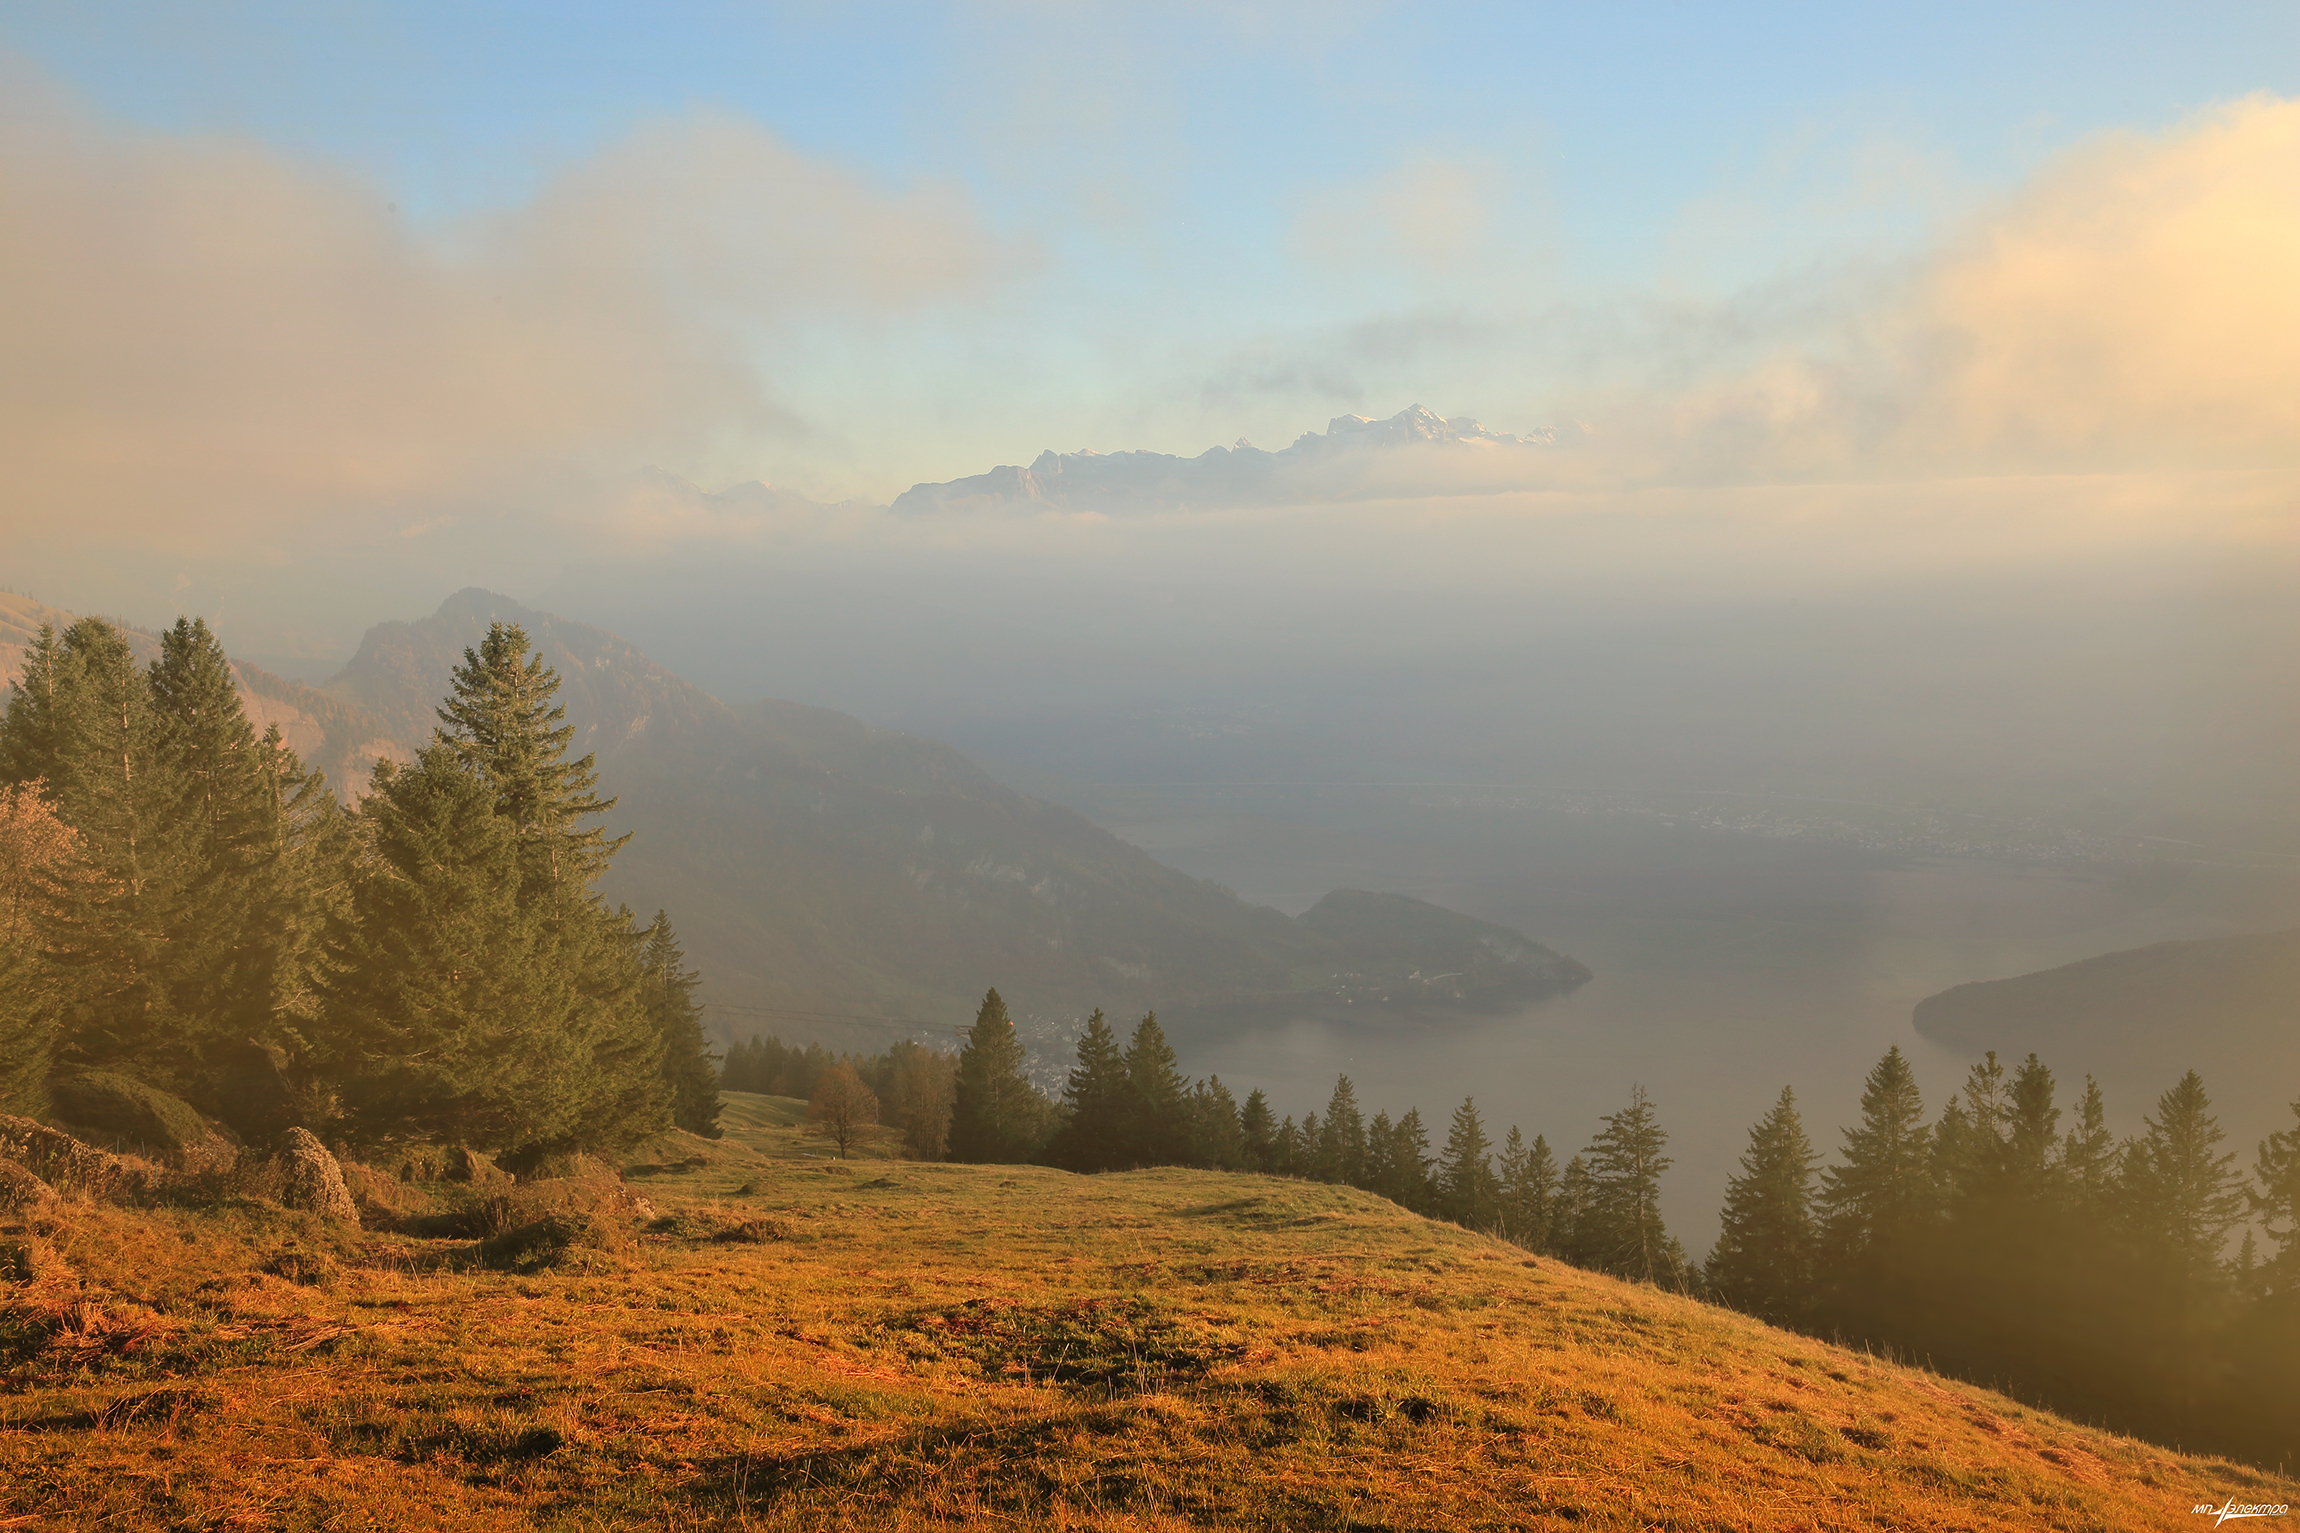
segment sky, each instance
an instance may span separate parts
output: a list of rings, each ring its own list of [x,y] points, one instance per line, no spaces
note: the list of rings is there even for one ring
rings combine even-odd
[[[647,548],[733,537],[752,550],[825,534],[663,509],[632,485],[653,469],[710,489],[760,479],[816,500],[883,503],[905,488],[1059,450],[1281,445],[1345,412],[1384,416],[1415,402],[1512,432],[1554,426],[1593,446],[1522,484],[1465,486],[1523,525],[1562,492],[1581,510],[1713,487],[1922,484],[1923,499],[1996,504],[2017,478],[2057,537],[2074,496],[2113,528],[2151,521],[2288,533],[2300,396],[2300,11],[2284,0],[2193,7],[1237,5],[136,6],[26,1],[0,15],[0,259],[12,273],[0,327],[1,445],[18,465],[0,524],[20,533],[20,581],[134,612],[217,585],[216,561],[285,570],[351,562],[299,587],[377,585],[373,600],[318,598],[347,625],[421,587],[543,579],[515,553],[555,536]]]

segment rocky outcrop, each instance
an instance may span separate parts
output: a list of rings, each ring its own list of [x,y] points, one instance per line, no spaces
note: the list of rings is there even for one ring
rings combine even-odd
[[[455,1146],[446,1153],[445,1179],[452,1182],[478,1184],[494,1182],[509,1182],[512,1178],[485,1156],[467,1146]]]
[[[195,1109],[181,1099],[138,1080],[111,1072],[89,1071],[55,1078],[49,1085],[58,1118],[79,1132],[80,1137],[145,1152],[178,1164],[219,1164],[231,1161],[237,1147]]]
[[[55,1201],[56,1194],[48,1184],[30,1171],[10,1160],[0,1160],[0,1214],[19,1215],[36,1212]]]
[[[301,1127],[288,1129],[281,1137],[275,1159],[281,1178],[281,1202],[286,1206],[358,1225],[361,1217],[335,1158],[315,1136]]]
[[[82,1192],[98,1197],[147,1192],[157,1186],[163,1175],[153,1166],[93,1148],[67,1133],[24,1118],[0,1115],[0,1159],[12,1161],[59,1192]]]

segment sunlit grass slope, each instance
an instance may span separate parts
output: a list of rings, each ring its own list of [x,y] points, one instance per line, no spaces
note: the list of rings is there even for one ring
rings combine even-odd
[[[635,1159],[628,1186],[653,1207],[592,1220],[555,1264],[523,1272],[479,1268],[471,1240],[337,1233],[252,1200],[212,1210],[67,1208],[39,1230],[15,1229],[14,1356],[0,1408],[0,1526],[133,1528],[1222,1527],[1331,1528],[2192,1528],[2200,1501],[2300,1502],[2291,1481],[2074,1426],[1984,1391],[1782,1333],[1685,1300],[1570,1270],[1353,1191],[1275,1179],[1168,1170],[1085,1179],[1047,1170],[812,1159],[798,1103],[735,1097],[726,1141],[668,1137]],[[577,1207],[579,1190],[540,1185],[520,1196]]]

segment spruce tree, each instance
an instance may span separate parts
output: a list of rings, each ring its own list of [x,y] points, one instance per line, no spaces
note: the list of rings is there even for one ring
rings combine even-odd
[[[2058,1203],[2064,1192],[2061,1178],[2059,1123],[2062,1113],[2056,1102],[2056,1083],[2051,1072],[2032,1051],[2016,1071],[2010,1088],[2005,1143],[2005,1171],[2009,1194],[2016,1203],[2032,1209]]]
[[[1275,1171],[1278,1151],[1277,1131],[1265,1091],[1258,1087],[1250,1092],[1241,1110],[1242,1157],[1245,1169],[1266,1173]]]
[[[2291,1104],[2295,1126],[2270,1134],[2260,1143],[2254,1175],[2257,1187],[2247,1189],[2248,1206],[2277,1250],[2264,1261],[2260,1282],[2265,1293],[2300,1294],[2300,1099]]]
[[[575,729],[565,722],[565,708],[553,701],[561,679],[530,646],[522,627],[496,622],[477,650],[466,648],[464,662],[452,672],[452,695],[439,707],[440,735],[494,788],[496,812],[510,822],[528,878],[550,884],[573,880],[588,888],[628,837],[609,840],[601,828],[583,822],[612,808],[617,800],[598,798],[595,754],[565,760]]]
[[[2106,1123],[2104,1097],[2096,1081],[2087,1074],[2085,1092],[2078,1110],[2077,1121],[2062,1141],[2060,1165],[2064,1185],[2074,1212],[2095,1225],[2107,1222],[2115,1200],[2117,1169],[2116,1142]]]
[[[1301,1132],[1291,1116],[1286,1115],[1274,1136],[1272,1169],[1275,1174],[1294,1176],[1302,1175]]]
[[[2208,1288],[2219,1271],[2222,1243],[2244,1213],[2246,1202],[2234,1152],[2221,1153],[2216,1148],[2224,1138],[2199,1075],[2192,1070],[2159,1098],[2156,1114],[2144,1120],[2145,1132],[2131,1148],[2126,1177],[2126,1200],[2131,1223],[2145,1260],[2165,1274],[2184,1295]]]
[[[1862,1125],[1843,1131],[1842,1164],[1822,1171],[1821,1208],[1825,1241],[1837,1257],[1851,1258],[1913,1240],[1921,1233],[1932,1210],[1933,1180],[1930,1139],[1923,1126],[1923,1108],[1914,1073],[1896,1044],[1868,1075],[1861,1101]]]
[[[1099,1008],[1091,1014],[1077,1044],[1077,1061],[1070,1071],[1063,1099],[1064,1121],[1044,1152],[1047,1162],[1077,1172],[1097,1172],[1117,1167],[1125,1148],[1127,1088],[1125,1065],[1119,1044]]]
[[[1589,1201],[1584,1228],[1594,1233],[1593,1254],[1600,1268],[1642,1282],[1665,1282],[1673,1276],[1673,1259],[1659,1210],[1659,1181],[1672,1162],[1662,1151],[1667,1138],[1642,1087],[1634,1086],[1629,1106],[1600,1120],[1606,1125],[1585,1151],[1589,1182]]]
[[[1317,1151],[1320,1179],[1335,1183],[1362,1185],[1367,1154],[1365,1126],[1352,1083],[1346,1075],[1339,1075],[1322,1122]]]
[[[45,1117],[58,1005],[46,949],[55,912],[71,895],[71,885],[80,874],[77,838],[40,794],[36,782],[0,787],[0,1113]]]
[[[331,925],[323,990],[334,1023],[329,1040],[357,1137],[376,1141],[412,1135],[502,1151],[570,1134],[578,1127],[585,1049],[561,1020],[578,1008],[573,977],[561,966],[544,913],[523,901],[519,850],[511,825],[495,813],[492,788],[444,746],[434,744],[403,769],[381,761],[360,812],[367,869],[353,887],[346,916]]]
[[[1014,1031],[1003,1000],[993,988],[986,994],[960,1055],[956,1073],[949,1151],[952,1160],[987,1163],[1027,1162],[1038,1147],[1042,1123],[1039,1094],[1023,1074],[1027,1054]]]
[[[1513,1124],[1505,1139],[1498,1163],[1498,1224],[1505,1237],[1531,1250],[1546,1249],[1550,1208],[1555,1192],[1556,1170],[1551,1152],[1540,1136],[1530,1148],[1524,1141],[1520,1130]]]
[[[1188,1099],[1191,1128],[1190,1163],[1228,1171],[1243,1168],[1245,1150],[1240,1110],[1228,1088],[1214,1075],[1204,1082],[1192,1088]]]
[[[1563,1259],[1579,1266],[1595,1266],[1597,1245],[1591,1223],[1592,1192],[1588,1164],[1584,1156],[1577,1154],[1570,1158],[1560,1173],[1558,1194],[1551,1218],[1552,1250]]]
[[[1124,1055],[1125,1103],[1123,1118],[1123,1164],[1140,1167],[1183,1164],[1189,1152],[1189,1119],[1185,1083],[1175,1055],[1153,1013],[1147,1013],[1134,1029]]]
[[[1467,1097],[1453,1115],[1439,1170],[1441,1205],[1447,1217],[1466,1226],[1480,1229],[1491,1223],[1496,1214],[1497,1193],[1489,1155],[1490,1143],[1472,1099]]]
[[[1395,1188],[1388,1194],[1402,1206],[1425,1214],[1431,1212],[1435,1203],[1431,1181],[1432,1158],[1429,1136],[1417,1108],[1411,1108],[1397,1122],[1392,1133],[1392,1148],[1389,1160]]]
[[[661,1042],[663,1078],[668,1091],[671,1120],[677,1127],[706,1138],[720,1139],[720,1080],[702,1025],[703,1007],[693,998],[701,976],[685,966],[685,957],[665,911],[659,910],[644,934],[638,962],[644,983],[643,1001]]]
[[[123,1068],[171,1081],[191,1064],[182,1018],[175,1009],[170,942],[189,915],[190,827],[183,818],[184,783],[164,745],[164,724],[152,706],[150,683],[121,632],[99,619],[81,619],[56,639],[42,634],[12,695],[1,752],[15,782],[38,779],[61,821],[73,830],[89,873],[55,915],[54,968],[62,1024],[57,1045],[59,1063],[84,1067]]]
[[[1397,1170],[1397,1147],[1395,1141],[1395,1126],[1386,1111],[1379,1111],[1367,1124],[1365,1130],[1365,1155],[1362,1185],[1373,1192],[1396,1200]]]
[[[1816,1230],[1813,1215],[1814,1169],[1818,1159],[1801,1124],[1792,1089],[1785,1086],[1773,1109],[1751,1129],[1738,1174],[1729,1177],[1719,1239],[1705,1266],[1706,1281],[1725,1303],[1776,1324],[1797,1325],[1807,1321],[1813,1297]]]

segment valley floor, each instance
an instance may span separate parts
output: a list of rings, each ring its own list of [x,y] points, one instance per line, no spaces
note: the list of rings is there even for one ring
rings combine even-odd
[[[0,1381],[0,1528],[584,1529],[719,1527],[2197,1529],[2201,1503],[2300,1501],[2294,1481],[2084,1428],[1971,1387],[1774,1330],[1677,1297],[1579,1272],[1347,1189],[1222,1173],[1163,1171],[1081,1178],[1042,1169],[827,1160],[777,1099],[731,1098],[727,1139],[666,1138],[614,1185],[536,1184],[496,1198],[495,1223],[558,1210],[526,1244],[345,1230],[244,1197],[209,1208],[125,1209],[74,1203],[0,1233],[13,1262]],[[405,1204],[452,1195],[353,1174],[354,1186]]]

